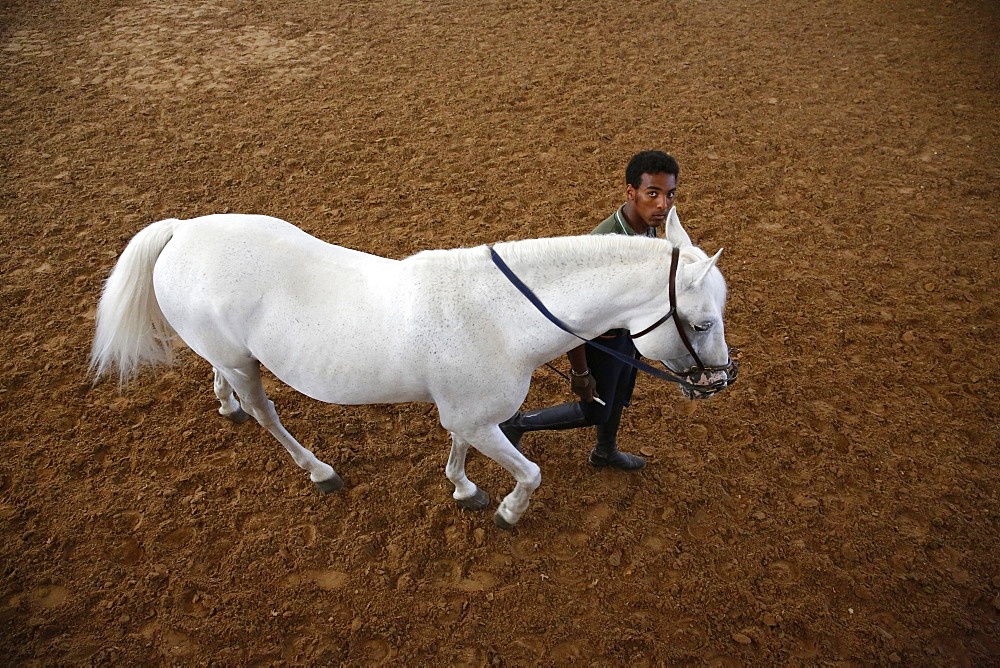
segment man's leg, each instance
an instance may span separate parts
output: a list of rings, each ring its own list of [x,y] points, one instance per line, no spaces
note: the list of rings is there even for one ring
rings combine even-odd
[[[585,414],[580,402],[572,402],[534,411],[517,412],[514,416],[499,425],[501,430],[515,448],[519,449],[520,437],[528,431],[545,430],[559,430],[583,427],[592,425]]]
[[[596,467],[611,467],[623,470],[637,470],[645,467],[645,460],[640,457],[618,450],[616,438],[624,405],[616,402],[607,421],[597,426],[597,442],[589,457],[590,464]]]
[[[611,467],[626,471],[642,469],[646,464],[642,458],[619,450],[617,446],[617,434],[620,424],[623,409],[630,401],[636,378],[636,370],[616,358],[595,349],[587,348],[588,362],[598,382],[598,393],[607,405],[599,416],[594,414],[597,436],[596,445],[590,454],[589,461],[594,467]],[[608,347],[627,355],[634,356],[636,352],[630,338],[626,335],[610,341]]]

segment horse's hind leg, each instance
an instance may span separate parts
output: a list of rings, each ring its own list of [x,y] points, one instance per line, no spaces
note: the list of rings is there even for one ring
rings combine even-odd
[[[230,400],[233,389],[240,398],[239,406],[251,415],[283,445],[299,467],[310,473],[310,478],[323,493],[337,491],[343,487],[343,481],[331,466],[321,461],[310,451],[301,445],[282,425],[275,410],[273,402],[266,396],[261,380],[259,364],[255,362],[242,368],[217,369],[215,387],[217,396],[226,389],[223,383],[229,386],[229,394]],[[224,408],[228,405],[220,395]]]
[[[214,378],[214,391],[220,403],[219,413],[229,420],[237,424],[241,424],[250,419],[250,415],[243,410],[239,402],[234,395],[234,390],[225,377],[218,369],[213,368]]]
[[[465,464],[470,444],[455,433],[451,433],[452,441],[452,446],[446,466],[446,475],[455,487],[453,498],[460,507],[469,510],[480,510],[486,508],[489,504],[489,495],[469,480],[465,471]]]

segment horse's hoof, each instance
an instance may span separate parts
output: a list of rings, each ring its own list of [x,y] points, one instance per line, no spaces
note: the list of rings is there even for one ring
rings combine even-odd
[[[468,510],[482,510],[489,506],[489,495],[481,489],[477,489],[476,493],[471,497],[460,499],[456,499],[456,502],[459,507]]]
[[[334,473],[332,477],[328,479],[320,481],[314,483],[320,492],[325,494],[329,493],[336,492],[342,489],[344,485],[343,481],[338,474]]]
[[[251,416],[241,408],[240,408],[235,411],[234,412],[224,416],[228,420],[236,424],[242,424],[249,420]]]
[[[499,511],[494,514],[494,524],[499,528],[505,531],[509,531],[513,529],[513,525],[507,522],[501,515]]]

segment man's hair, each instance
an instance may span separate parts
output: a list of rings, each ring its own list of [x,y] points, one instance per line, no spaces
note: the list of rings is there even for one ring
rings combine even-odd
[[[679,164],[672,156],[662,151],[653,150],[639,152],[631,158],[626,169],[626,183],[636,188],[640,187],[642,174],[650,174],[667,173],[679,178]]]

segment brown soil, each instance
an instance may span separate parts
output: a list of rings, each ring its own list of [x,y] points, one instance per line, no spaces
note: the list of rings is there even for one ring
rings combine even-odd
[[[10,0],[0,5],[2,310],[0,510],[0,655],[11,664],[483,664],[984,665],[1000,661],[1000,493],[998,489],[998,282],[1000,10],[995,2],[694,1],[627,6],[610,0],[449,2],[213,2]],[[523,521],[509,534],[493,528],[492,514],[459,511],[443,472],[449,444],[428,405],[345,407],[318,404],[271,380],[268,385],[287,427],[345,477],[346,491],[322,497],[270,436],[253,422],[236,428],[218,417],[207,363],[186,353],[173,368],[147,372],[120,396],[111,382],[91,388],[85,376],[96,301],[104,278],[129,237],[151,220],[228,211],[276,214],[331,242],[395,258],[426,249],[587,231],[621,202],[625,160],[642,148],[666,148],[682,162],[681,218],[703,249],[726,248],[721,265],[731,287],[727,331],[744,356],[740,383],[709,402],[689,403],[671,386],[642,377],[622,429],[623,448],[649,453],[650,466],[637,475],[593,470],[584,460],[593,435],[580,431],[529,435],[524,448],[543,470],[543,483]],[[570,397],[563,379],[543,367],[526,402],[536,407]],[[496,500],[513,485],[505,471],[478,455],[469,472]]]

